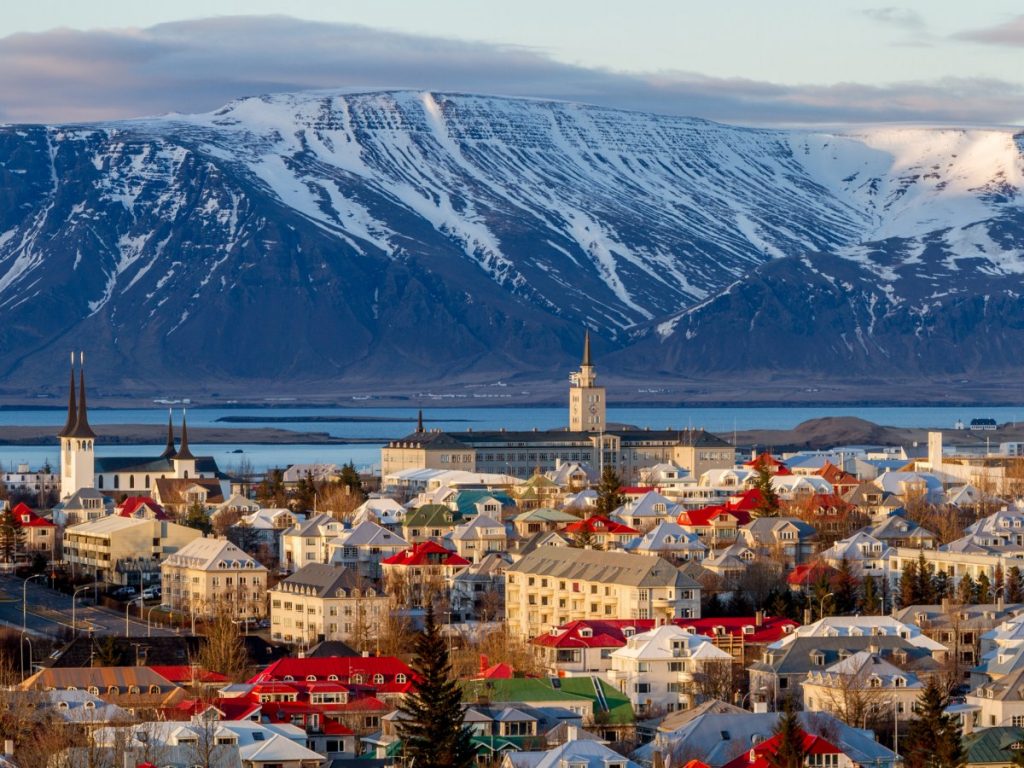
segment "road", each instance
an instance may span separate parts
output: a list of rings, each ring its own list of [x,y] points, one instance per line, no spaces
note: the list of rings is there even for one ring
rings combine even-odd
[[[72,600],[70,596],[48,588],[41,578],[29,582],[25,588],[26,602],[25,626],[30,634],[53,637],[72,628]],[[96,635],[125,635],[126,624],[124,612],[86,604],[87,590],[79,595],[74,619],[80,631],[91,631]],[[22,593],[24,582],[14,576],[4,575],[0,577],[0,624],[10,626],[20,630],[22,626]],[[139,604],[131,604],[127,632],[132,636],[146,636],[148,632],[155,636],[171,636],[178,634],[175,630],[153,625],[148,630],[145,618],[150,606],[144,608],[143,619],[139,619]]]

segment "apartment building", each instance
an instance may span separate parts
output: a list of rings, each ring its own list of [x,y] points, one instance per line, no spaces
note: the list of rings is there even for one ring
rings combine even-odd
[[[376,634],[389,609],[389,597],[381,591],[373,589],[355,570],[339,566],[314,563],[305,566],[275,586],[269,593],[272,638],[276,640],[306,645],[321,641],[344,641],[360,645]]]
[[[506,620],[511,630],[526,638],[532,638],[571,621],[608,618],[697,618],[700,614],[700,585],[661,557],[613,551],[609,552],[561,547],[542,547],[525,556],[506,571]]]
[[[160,564],[169,556],[202,536],[198,530],[155,518],[139,518],[111,515],[66,528],[64,540],[64,557],[74,575],[85,575],[100,582],[134,586],[155,580],[160,571]]]
[[[259,618],[266,615],[267,569],[248,554],[226,539],[200,538],[192,541],[165,559],[161,567],[164,602],[176,610],[190,613],[197,616],[213,616],[225,610],[240,619]]]

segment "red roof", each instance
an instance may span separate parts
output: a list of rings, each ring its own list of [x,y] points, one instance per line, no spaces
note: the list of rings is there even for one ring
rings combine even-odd
[[[557,648],[617,648],[625,646],[627,641],[626,628],[632,628],[636,634],[654,629],[656,624],[654,619],[602,619],[598,620],[579,620],[568,623],[550,632],[535,637],[532,641],[534,645]],[[768,643],[782,638],[800,625],[796,622],[784,617],[764,617],[759,628],[755,616],[694,619],[673,619],[671,623],[682,628],[692,627],[696,633],[713,637],[717,634],[716,627],[722,627],[724,634],[744,638],[747,643]],[[744,633],[745,628],[753,629],[753,633]]]
[[[604,534],[638,536],[640,532],[630,527],[611,520],[607,516],[595,515],[589,518],[571,523],[565,528],[566,532],[574,534],[586,531],[596,534]]]
[[[117,514],[123,517],[134,517],[141,507],[145,506],[151,509],[155,514],[156,519],[167,521],[168,517],[160,504],[150,497],[146,496],[131,496],[126,498],[122,504],[118,509]]]
[[[858,478],[854,475],[844,470],[828,461],[815,473],[830,482],[833,486],[838,485],[855,485],[859,484]]]
[[[12,508],[11,512],[17,524],[21,527],[55,527],[55,524],[39,516],[30,508],[25,504],[20,502]]]
[[[793,586],[797,586],[816,582],[820,580],[822,576],[829,577],[836,570],[832,567],[823,563],[809,563],[796,566],[787,576],[787,583]]]
[[[632,486],[628,487],[624,487],[620,488],[620,494],[628,496],[642,496],[648,493],[656,491],[658,487],[652,486]]]
[[[190,684],[194,681],[202,683],[226,683],[230,680],[223,674],[205,670],[189,665],[154,665],[149,667],[151,669],[171,682],[178,684]]]
[[[458,566],[469,566],[470,562],[452,551],[445,548],[433,541],[425,541],[382,560],[382,564],[406,566],[433,565]]]
[[[799,627],[799,623],[786,617],[762,617],[760,626],[757,626],[757,616],[727,617],[692,619],[675,619],[672,623],[681,627],[692,627],[696,633],[713,637],[717,634],[716,628],[721,627],[724,634],[737,637],[742,636],[746,643],[769,643],[780,639]]]
[[[341,682],[347,685],[355,684],[369,686],[380,692],[390,692],[403,693],[411,689],[414,674],[408,665],[395,657],[370,657],[283,658],[272,664],[252,678],[249,683],[264,685],[274,682],[282,682],[287,677],[293,678],[285,683],[292,688],[305,690],[310,683],[323,682]],[[398,675],[404,675],[405,683],[400,683],[395,680]],[[374,682],[377,675],[383,676],[383,683]],[[307,681],[308,676],[315,679]]]
[[[785,475],[793,474],[786,465],[772,456],[770,452],[766,451],[750,461],[744,463],[745,467],[756,469],[762,466],[766,466],[772,474]]]
[[[772,763],[768,760],[768,756],[774,756],[777,752],[780,741],[780,736],[776,735],[758,744],[726,764],[722,768],[772,768]],[[820,737],[801,732],[802,738],[803,751],[807,755],[836,754],[844,754],[840,748]]]

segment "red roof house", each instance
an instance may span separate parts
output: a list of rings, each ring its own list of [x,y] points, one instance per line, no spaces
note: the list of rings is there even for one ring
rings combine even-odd
[[[168,517],[162,506],[149,496],[129,496],[124,501],[115,511],[119,516],[140,519],[148,519],[167,520]]]
[[[603,515],[594,515],[588,518],[571,523],[564,529],[567,534],[574,536],[588,531],[597,543],[602,545],[609,544],[615,544],[621,546],[641,535],[640,531],[613,520]]]
[[[449,566],[462,567],[470,565],[469,561],[463,558],[453,551],[449,550],[433,541],[428,540],[417,544],[382,560],[382,565],[395,566]]]
[[[772,768],[775,763],[770,759],[775,756],[779,748],[780,742],[780,736],[776,735],[756,745],[733,760],[725,764],[724,768]],[[802,742],[804,754],[808,756],[834,755],[841,756],[846,754],[838,747],[819,736],[802,733]],[[811,761],[809,765],[839,765],[838,756],[835,763],[828,762],[820,759]]]
[[[782,462],[774,458],[769,451],[765,451],[753,459],[744,463],[744,466],[750,469],[758,469],[763,466],[767,468],[770,474],[775,475],[792,475],[791,470]]]

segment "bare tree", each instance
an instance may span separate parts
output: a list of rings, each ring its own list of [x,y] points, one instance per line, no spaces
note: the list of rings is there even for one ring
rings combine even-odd
[[[693,689],[700,701],[711,699],[717,699],[723,701],[729,701],[736,687],[735,682],[734,665],[732,660],[707,660],[700,664],[699,670],[694,676]]]
[[[212,618],[204,624],[204,634],[196,660],[199,667],[206,670],[223,674],[233,681],[240,682],[246,679],[250,670],[250,660],[245,646],[238,631],[238,627],[234,622],[235,611],[233,606],[224,601],[215,605]]]

